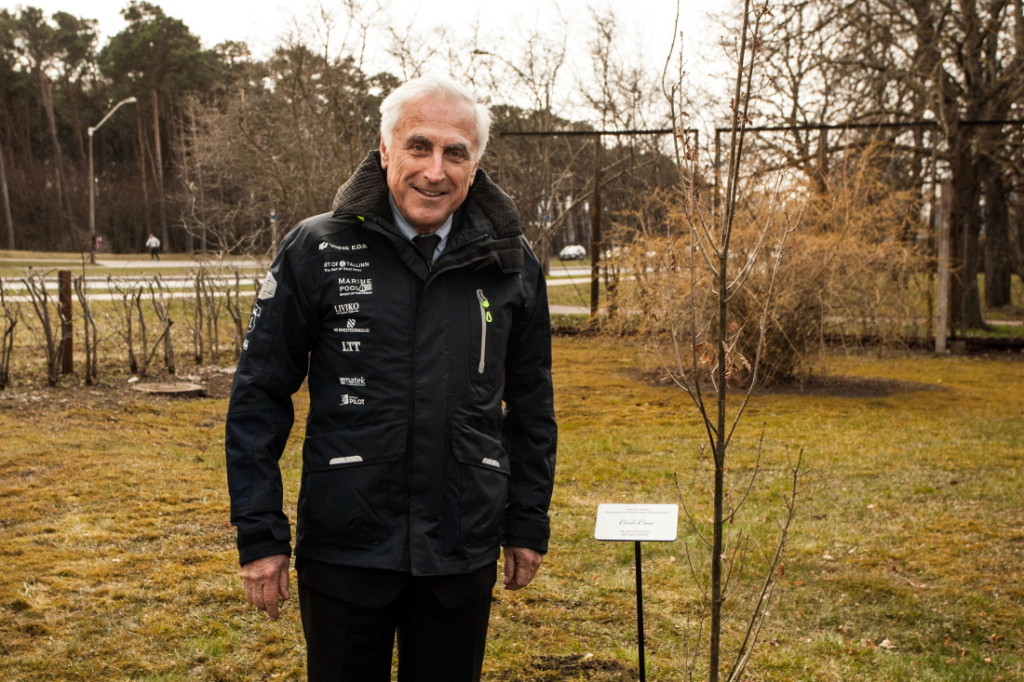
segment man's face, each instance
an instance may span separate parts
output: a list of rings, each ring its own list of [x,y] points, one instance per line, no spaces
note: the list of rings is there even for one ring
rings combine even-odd
[[[380,145],[382,165],[386,170],[387,184],[402,215],[419,233],[431,233],[441,226],[466,198],[478,165],[474,160],[477,148],[477,138],[474,112],[471,104],[432,98],[425,98],[406,104],[393,133],[391,149],[382,138]]]

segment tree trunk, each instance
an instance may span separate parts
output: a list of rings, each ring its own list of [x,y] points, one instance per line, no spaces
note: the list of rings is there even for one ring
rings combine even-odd
[[[80,82],[73,84],[68,79],[64,79],[61,84],[64,93],[68,108],[68,112],[79,163],[86,158],[87,154],[83,132],[86,128],[82,126],[79,103],[80,97]]]
[[[986,163],[984,173],[981,179],[985,196],[985,229],[984,260],[985,304],[989,309],[1007,306],[1011,304],[1011,274],[1008,200],[1010,199],[999,165],[994,163]]]
[[[51,141],[53,148],[59,188],[65,213],[66,222],[72,240],[77,241],[78,233],[74,217],[72,204],[66,176],[59,138],[56,125],[56,120],[53,106],[51,84],[43,71],[39,70],[38,75],[42,100],[47,117]]]
[[[145,140],[144,125],[144,117],[141,106],[136,120],[137,124],[136,129],[137,158],[139,166],[139,174],[143,204],[143,219],[144,227],[143,232],[132,233],[129,249],[134,251],[145,239],[145,235],[152,232],[151,222],[150,205],[148,194],[148,186],[146,166],[147,146]]]
[[[151,93],[152,101],[153,124],[154,167],[153,171],[157,193],[162,246],[166,250],[170,248],[169,232],[164,184],[163,170],[162,149],[160,133],[159,104],[159,93],[154,89]]]
[[[953,140],[953,168],[954,200],[952,210],[951,245],[951,258],[953,270],[953,288],[951,316],[952,327],[960,332],[986,327],[981,312],[977,278],[979,271],[979,242],[981,222],[980,195],[977,182],[977,168],[969,129],[960,127]]]
[[[3,136],[0,134],[0,201],[2,201],[5,224],[6,237],[5,242],[5,249],[12,250],[16,249],[15,231],[10,202],[5,163],[5,151],[3,143]]]

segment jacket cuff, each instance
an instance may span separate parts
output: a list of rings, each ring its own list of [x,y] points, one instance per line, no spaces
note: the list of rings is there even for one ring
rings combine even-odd
[[[250,531],[239,531],[236,540],[241,565],[269,556],[280,555],[291,555],[290,538],[290,529],[286,526],[272,526]]]
[[[506,521],[502,545],[508,547],[523,547],[544,554],[548,551],[548,542],[550,533],[548,525],[535,524],[526,522]]]

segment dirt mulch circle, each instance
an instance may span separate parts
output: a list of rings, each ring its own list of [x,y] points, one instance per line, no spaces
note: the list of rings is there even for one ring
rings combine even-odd
[[[807,377],[799,381],[793,381],[755,388],[754,395],[797,395],[852,398],[879,398],[905,392],[920,391],[945,390],[945,387],[939,385],[880,378],[872,378],[837,375]],[[673,380],[663,368],[645,370],[623,370],[632,378],[654,386],[665,386],[673,384]],[[746,389],[740,387],[730,387],[730,392],[739,393]],[[713,387],[702,385],[703,390],[713,393]]]

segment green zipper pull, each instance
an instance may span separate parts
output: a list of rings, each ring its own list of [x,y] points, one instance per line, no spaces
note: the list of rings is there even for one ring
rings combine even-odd
[[[492,322],[492,315],[489,310],[490,304],[488,300],[482,290],[478,289],[476,293],[481,306],[482,307],[485,318],[488,323]]]
[[[487,330],[488,323],[492,322],[492,315],[489,309],[490,303],[481,289],[477,289],[476,294],[480,304],[481,320],[481,336],[480,353],[478,369],[478,373],[483,374],[486,368],[485,360],[486,356]]]

